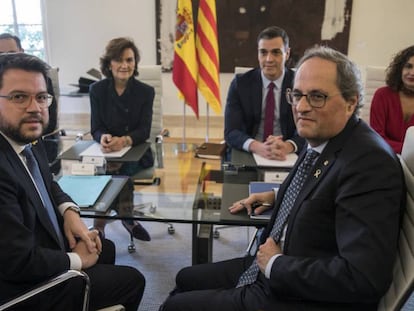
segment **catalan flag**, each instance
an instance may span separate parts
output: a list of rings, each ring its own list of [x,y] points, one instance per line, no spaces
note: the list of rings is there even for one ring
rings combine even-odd
[[[173,80],[179,91],[180,97],[184,99],[185,103],[189,105],[193,109],[198,119],[199,115],[198,108],[197,83],[197,67],[195,43],[195,36],[191,0],[177,0],[177,15],[174,50],[173,73]]]
[[[217,23],[215,0],[200,0],[199,4],[196,33],[196,47],[198,67],[198,75],[197,84],[200,91],[212,109],[217,114],[221,114],[220,86],[219,77],[219,57],[218,46]]]

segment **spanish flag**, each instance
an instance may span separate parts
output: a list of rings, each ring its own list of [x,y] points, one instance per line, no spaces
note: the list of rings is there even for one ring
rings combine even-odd
[[[198,67],[198,77],[197,82],[198,88],[214,112],[217,114],[221,114],[220,86],[219,77],[219,55],[218,46],[217,23],[215,0],[200,0],[199,4],[196,33],[196,48]]]
[[[173,80],[179,91],[179,96],[184,99],[185,103],[191,107],[198,118],[199,118],[197,88],[197,67],[195,43],[195,36],[191,0],[177,0],[177,14],[174,49],[173,74]]]

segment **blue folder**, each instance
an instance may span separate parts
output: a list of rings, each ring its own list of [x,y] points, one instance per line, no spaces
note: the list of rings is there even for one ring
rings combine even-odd
[[[71,175],[66,175],[61,177],[58,181],[58,183],[64,192],[66,192],[74,201],[80,207],[85,208],[89,207],[93,207],[100,195],[112,178],[112,176],[108,175],[91,176]]]

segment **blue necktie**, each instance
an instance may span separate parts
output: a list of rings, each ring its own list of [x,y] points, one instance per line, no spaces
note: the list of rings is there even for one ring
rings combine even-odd
[[[48,193],[41,174],[36,158],[35,158],[31,149],[31,145],[27,145],[21,153],[25,156],[27,166],[31,174],[39,192],[41,199],[46,210],[49,216],[49,218],[54,228],[60,244],[61,248],[65,250],[63,237],[58,222],[52,202]]]
[[[300,192],[307,177],[313,165],[315,160],[320,154],[312,149],[308,149],[306,156],[299,166],[284,195],[282,202],[271,231],[270,235],[276,242],[280,241],[282,231],[287,221],[288,217],[297,197]],[[254,283],[256,280],[260,269],[255,259],[251,265],[241,276],[236,287],[239,287]]]

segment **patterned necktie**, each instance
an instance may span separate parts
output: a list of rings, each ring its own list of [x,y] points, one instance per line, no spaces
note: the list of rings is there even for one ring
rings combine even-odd
[[[275,106],[275,102],[274,91],[275,85],[272,81],[268,86],[268,90],[266,98],[265,115],[264,128],[263,137],[263,141],[265,141],[269,135],[273,135],[274,127]]]
[[[31,149],[31,145],[27,145],[21,153],[25,156],[27,166],[31,174],[39,192],[42,201],[44,206],[49,216],[49,218],[54,228],[60,244],[61,248],[64,249],[64,242],[62,234],[58,222],[52,202],[48,193],[41,174],[36,158],[35,158]]]
[[[286,191],[284,196],[273,226],[270,235],[276,242],[280,241],[282,231],[297,197],[300,192],[307,177],[313,165],[315,160],[320,154],[312,149],[308,149],[305,158],[299,166],[296,173]],[[255,259],[251,265],[241,276],[236,287],[239,287],[254,283],[256,280],[260,270],[256,260]]]

